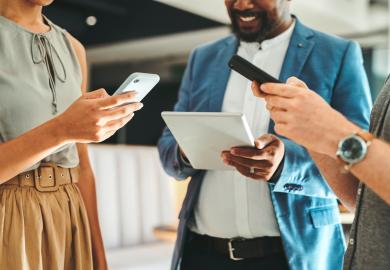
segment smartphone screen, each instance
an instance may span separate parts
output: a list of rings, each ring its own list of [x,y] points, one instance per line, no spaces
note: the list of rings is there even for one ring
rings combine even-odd
[[[155,74],[143,73],[132,73],[126,80],[117,90],[114,94],[114,95],[118,95],[131,91],[136,91],[138,94],[134,100],[134,102],[141,102],[153,88],[157,85],[160,80],[160,79],[159,75]]]

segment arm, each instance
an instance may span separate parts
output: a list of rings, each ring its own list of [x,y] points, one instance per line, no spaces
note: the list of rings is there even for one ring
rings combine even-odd
[[[365,184],[378,195],[388,204],[390,205],[390,186],[388,172],[388,168],[390,168],[390,158],[389,160],[390,146],[388,143],[378,139],[375,139],[369,147],[368,153],[365,159],[352,167],[351,173],[344,176],[340,174],[335,175],[334,180],[330,180],[330,183],[337,182],[337,184],[332,185],[340,191],[340,198],[344,201],[348,201],[352,196],[352,191],[347,190],[348,186],[354,188],[354,191],[356,191],[357,180]],[[340,165],[337,164],[336,150],[338,146],[338,142],[345,137],[356,132],[359,128],[355,126],[347,120],[343,123],[337,123],[346,126],[350,126],[350,128],[346,129],[336,124],[332,126],[334,133],[329,136],[325,137],[325,143],[320,145],[320,147],[316,150],[324,153],[322,156],[326,155],[327,164],[322,164],[324,169],[329,169],[328,173],[334,174],[337,170],[340,170]],[[353,204],[351,208],[356,206],[356,202],[352,201]],[[347,180],[347,183],[342,183],[343,180]]]
[[[99,221],[97,206],[97,201],[95,179],[90,163],[87,146],[86,144],[78,144],[77,147],[80,160],[80,178],[81,180],[78,184],[87,212],[88,218],[90,224],[92,244],[92,248],[94,265],[94,269],[108,269],[102,236]],[[68,37],[74,48],[78,58],[81,68],[83,81],[81,87],[83,93],[86,93],[88,77],[86,54],[83,45],[70,35]]]
[[[266,93],[267,108],[270,110],[272,119],[276,122],[276,126],[275,130],[280,134],[287,137],[304,146],[308,149],[321,155],[325,155],[336,161],[336,153],[340,140],[352,134],[357,132],[362,129],[347,119],[340,113],[332,108],[319,96],[314,92],[308,89],[304,83],[295,78],[290,78],[287,84],[266,84],[261,86],[261,90]],[[377,139],[370,145],[367,157],[363,161],[353,167],[351,172],[358,180],[364,183],[381,197],[385,201],[390,205],[390,185],[388,182],[388,169],[390,165],[390,159],[387,158],[390,151],[390,146],[384,142]],[[345,191],[350,187],[356,186],[351,176],[345,178],[335,172],[337,167],[335,163],[318,161],[323,171],[328,170],[327,175],[331,178],[330,182],[343,201],[349,202],[351,209],[355,206],[353,195],[350,194],[354,191]],[[342,181],[347,178],[348,183],[344,187]]]
[[[351,121],[363,128],[368,130],[369,122],[369,117],[372,105],[368,82],[364,69],[362,56],[360,47],[354,42],[350,42],[346,48],[340,67],[334,87],[330,105],[345,116]],[[284,191],[283,187],[285,180],[290,181],[296,181],[296,179],[303,179],[304,191],[304,195],[313,196],[329,196],[332,194],[320,194],[319,192],[326,190],[325,186],[326,184],[322,176],[327,176],[329,169],[329,163],[318,157],[315,158],[315,163],[308,158],[309,154],[305,148],[287,139],[283,139],[286,149],[285,163],[290,165],[285,167],[280,178],[281,180],[276,185],[274,190],[282,192]],[[339,190],[345,190],[344,181],[328,181],[336,195],[340,196]],[[301,175],[301,169],[299,165],[304,163],[308,167],[306,176]],[[351,207],[351,197],[349,194],[346,203],[348,207]],[[337,170],[330,173],[333,180],[336,175],[340,175]],[[352,179],[350,185],[351,187],[356,186],[356,180]],[[254,92],[261,96],[261,93],[257,91],[255,86]],[[304,83],[302,87],[307,87]],[[323,161],[318,163],[319,159]],[[344,175],[341,179],[345,179]]]
[[[183,161],[180,153],[180,149],[172,134],[166,127],[158,143],[158,147],[160,158],[164,168],[169,175],[177,179],[183,180],[191,176],[195,175],[198,171],[192,168],[188,163]],[[192,68],[194,63],[195,55],[195,51],[191,56],[185,72],[182,81],[179,93],[179,98],[174,108],[174,111],[190,111],[190,104],[192,81]]]
[[[389,175],[388,168],[390,168],[390,161],[389,157],[390,151],[390,145],[386,142],[376,139],[371,145],[367,156],[364,161],[356,165],[352,169],[352,174],[365,184],[378,195],[388,204],[390,205],[390,190]]]
[[[20,173],[27,168],[31,167],[48,156],[60,147],[66,144],[66,137],[65,137],[62,129],[57,128],[61,126],[57,119],[52,120],[20,136],[13,140],[0,144],[0,184],[4,183]],[[42,138],[46,138],[43,141]]]
[[[117,130],[125,125],[132,118],[133,112],[141,108],[139,104],[122,105],[132,101],[134,97],[134,93],[112,97],[107,97],[107,93],[103,90],[97,90],[81,97],[77,100],[61,115],[27,132],[12,140],[0,144],[0,184],[4,183],[42,160],[54,152],[59,148],[67,144],[79,142],[101,142],[114,134]]]
[[[349,173],[348,174],[342,173],[339,163],[335,159],[330,157],[326,155],[320,154],[314,152],[310,152],[311,156],[320,170],[322,174],[332,188],[336,195],[341,201],[351,212],[355,212],[357,191],[359,184],[358,179],[353,175]]]
[[[338,77],[333,97],[330,105],[336,110],[342,113],[348,119],[360,127],[367,130],[369,127],[369,118],[372,105],[371,100],[371,96],[365,71],[363,65],[363,60],[360,47],[355,42],[351,42],[344,57],[341,70]],[[359,181],[351,174],[343,174],[339,165],[336,160],[328,156],[310,152],[317,166],[333,190],[347,208],[353,211],[356,205],[356,197]]]
[[[348,119],[363,129],[368,130],[369,126],[369,118],[372,105],[371,100],[371,96],[365,71],[363,65],[363,60],[360,47],[355,42],[351,42],[349,47],[344,57],[342,68],[339,74],[331,104],[332,107],[343,114]],[[356,205],[356,197],[359,181],[351,174],[345,174],[341,173],[340,166],[335,159],[328,156],[318,154],[311,152],[311,156],[333,190],[347,208],[353,211]]]
[[[83,144],[78,144],[78,151],[80,159],[80,178],[81,180],[78,184],[87,212],[88,218],[90,224],[92,244],[93,259],[94,265],[94,269],[108,269],[105,253],[104,245],[100,227],[98,212],[97,207],[97,201],[95,180],[94,175],[92,171],[89,159],[87,145]]]

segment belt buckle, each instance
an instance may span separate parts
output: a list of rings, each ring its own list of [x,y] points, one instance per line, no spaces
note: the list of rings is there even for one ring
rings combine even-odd
[[[229,240],[228,244],[229,254],[230,259],[234,261],[240,261],[245,259],[243,258],[241,258],[235,257],[234,253],[235,249],[233,245],[233,242],[237,240],[241,240],[241,238],[236,238]]]
[[[53,192],[58,191],[59,187],[59,184],[57,180],[57,165],[53,163],[42,163],[34,172],[34,179],[35,187],[38,191],[43,192]],[[46,186],[41,186],[41,182],[40,181],[42,178],[42,174],[41,172],[42,168],[52,168],[53,172],[53,176],[54,186],[50,186],[44,187]]]

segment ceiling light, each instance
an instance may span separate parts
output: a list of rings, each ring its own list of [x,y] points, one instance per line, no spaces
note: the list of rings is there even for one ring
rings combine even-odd
[[[94,16],[88,16],[86,19],[86,24],[89,26],[95,26],[97,23],[97,18]]]

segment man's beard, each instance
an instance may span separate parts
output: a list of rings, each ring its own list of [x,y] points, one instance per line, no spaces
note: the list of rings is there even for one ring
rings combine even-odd
[[[261,43],[265,40],[266,40],[273,27],[273,26],[269,19],[266,12],[255,13],[246,11],[242,12],[236,11],[232,11],[231,15],[232,19],[232,25],[231,23],[232,32],[236,35],[239,40],[246,42],[256,42]],[[237,19],[238,21],[240,16],[252,16],[254,15],[257,17],[261,20],[261,28],[259,31],[251,33],[246,33],[240,30],[240,28],[237,21]]]

